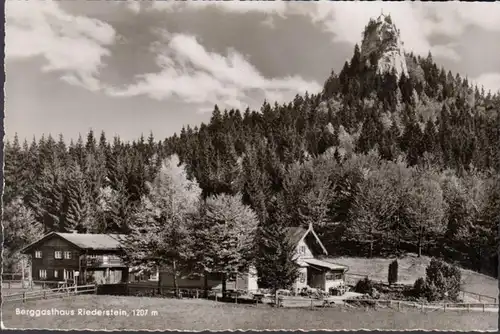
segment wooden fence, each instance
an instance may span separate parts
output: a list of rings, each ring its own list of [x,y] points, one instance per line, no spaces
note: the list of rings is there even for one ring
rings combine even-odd
[[[495,303],[497,303],[497,298],[481,294],[463,290],[460,290],[460,294],[464,300],[466,296],[470,296],[480,302],[485,301]]]
[[[63,285],[74,286],[74,280],[57,281],[37,280],[2,280],[2,288],[7,289],[25,289],[30,290],[41,289],[43,290],[47,288],[55,287]]]
[[[56,298],[82,294],[97,293],[97,285],[81,285],[79,286],[74,286],[64,287],[52,289],[36,290],[32,291],[25,291],[21,293],[7,294],[2,294],[2,301],[5,302],[26,302],[26,301],[43,299]]]
[[[349,299],[343,300],[339,299],[333,300],[328,298],[324,299],[314,299],[291,297],[283,297],[281,296],[277,299],[278,307],[293,307],[308,308],[312,309],[320,307],[324,308],[336,305],[344,305],[348,307],[382,307],[395,309],[399,311],[406,309],[414,309],[424,311],[467,311],[498,312],[499,304],[495,303],[452,303],[448,302],[440,303],[433,303],[417,302],[394,300],[360,299]]]

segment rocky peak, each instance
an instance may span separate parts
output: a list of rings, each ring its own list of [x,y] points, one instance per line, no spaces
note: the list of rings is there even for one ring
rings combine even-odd
[[[361,60],[368,65],[373,65],[377,64],[377,72],[383,73],[394,69],[399,78],[403,73],[408,76],[407,66],[404,52],[403,43],[400,38],[400,32],[392,21],[391,16],[382,14],[375,20],[371,18],[365,29],[363,35],[363,40],[361,46]]]

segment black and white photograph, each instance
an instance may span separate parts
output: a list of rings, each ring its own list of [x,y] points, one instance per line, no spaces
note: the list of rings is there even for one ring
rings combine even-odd
[[[498,331],[499,316],[500,126],[500,4],[492,2],[264,1],[100,1],[5,0],[4,170],[1,263],[1,325],[2,329],[212,331],[235,330],[395,330]]]

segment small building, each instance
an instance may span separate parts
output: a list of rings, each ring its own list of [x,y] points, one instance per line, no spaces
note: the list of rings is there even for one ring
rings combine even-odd
[[[113,234],[89,234],[52,232],[24,248],[20,252],[31,256],[31,279],[36,280],[59,281],[76,281],[80,284],[89,284],[93,283],[108,284],[127,282],[129,270],[121,258],[122,253],[120,241],[125,235]]]
[[[306,287],[320,289],[329,292],[331,288],[336,288],[345,284],[345,274],[348,270],[347,266],[334,263],[327,261],[328,252],[314,230],[311,223],[308,228],[298,227],[292,227],[287,229],[287,236],[291,243],[295,246],[296,252],[296,260],[299,267],[299,276],[292,289],[296,292]]]

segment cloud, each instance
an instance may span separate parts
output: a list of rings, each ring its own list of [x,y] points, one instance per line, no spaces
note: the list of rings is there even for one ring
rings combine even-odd
[[[138,1],[134,0],[130,0],[126,2],[125,5],[127,9],[136,14],[138,14],[141,10],[141,3]]]
[[[196,38],[190,35],[164,33],[165,42],[161,47],[156,46],[154,51],[158,52],[156,61],[161,70],[155,73],[150,73],[139,76],[137,82],[123,89],[109,89],[108,94],[115,96],[130,96],[145,95],[155,99],[161,100],[175,97],[189,103],[198,104],[201,109],[206,109],[207,105],[218,104],[223,107],[244,109],[248,106],[256,108],[260,105],[263,97],[271,101],[285,102],[298,93],[310,92],[316,93],[322,88],[317,82],[308,82],[297,76],[291,76],[283,78],[266,78],[242,55],[234,50],[230,49],[223,55],[207,51]]]
[[[500,31],[500,6],[494,3],[463,3],[455,1],[451,3],[376,2],[338,1],[340,2],[322,1],[311,3],[276,1],[261,2],[257,1],[206,1],[183,3],[163,1],[156,1],[152,8],[158,10],[178,11],[187,10],[199,10],[209,7],[233,13],[239,13],[256,12],[282,16],[301,15],[308,17],[313,22],[332,34],[333,41],[353,44],[361,42],[361,34],[369,19],[373,17],[378,17],[381,13],[390,14],[399,29],[406,48],[418,54],[426,55],[430,49],[436,56],[445,57],[456,61],[460,58],[453,44],[442,44],[434,45],[430,43],[430,37],[437,34],[452,37],[457,37],[463,34],[469,26],[475,26],[491,31]],[[271,22],[268,16],[262,23],[267,24]]]
[[[39,56],[43,57],[47,61],[42,71],[55,71],[61,73],[61,78],[69,83],[82,86],[94,91],[100,89],[99,81],[97,77],[103,64],[103,58],[111,54],[106,47],[114,42],[116,33],[113,28],[108,24],[95,19],[67,14],[54,1],[6,1],[6,40],[5,44],[6,58],[12,60],[29,58]]]
[[[287,10],[287,3],[283,1],[276,1],[194,1],[190,2],[178,1],[158,1],[152,2],[151,10],[169,11],[173,12],[178,11],[190,11],[211,8],[215,8],[227,12],[244,14],[251,12],[258,12],[268,14],[283,15]]]
[[[478,77],[473,80],[478,86],[479,87],[483,86],[486,92],[490,90],[492,94],[499,93],[500,93],[500,73],[484,73]]]

